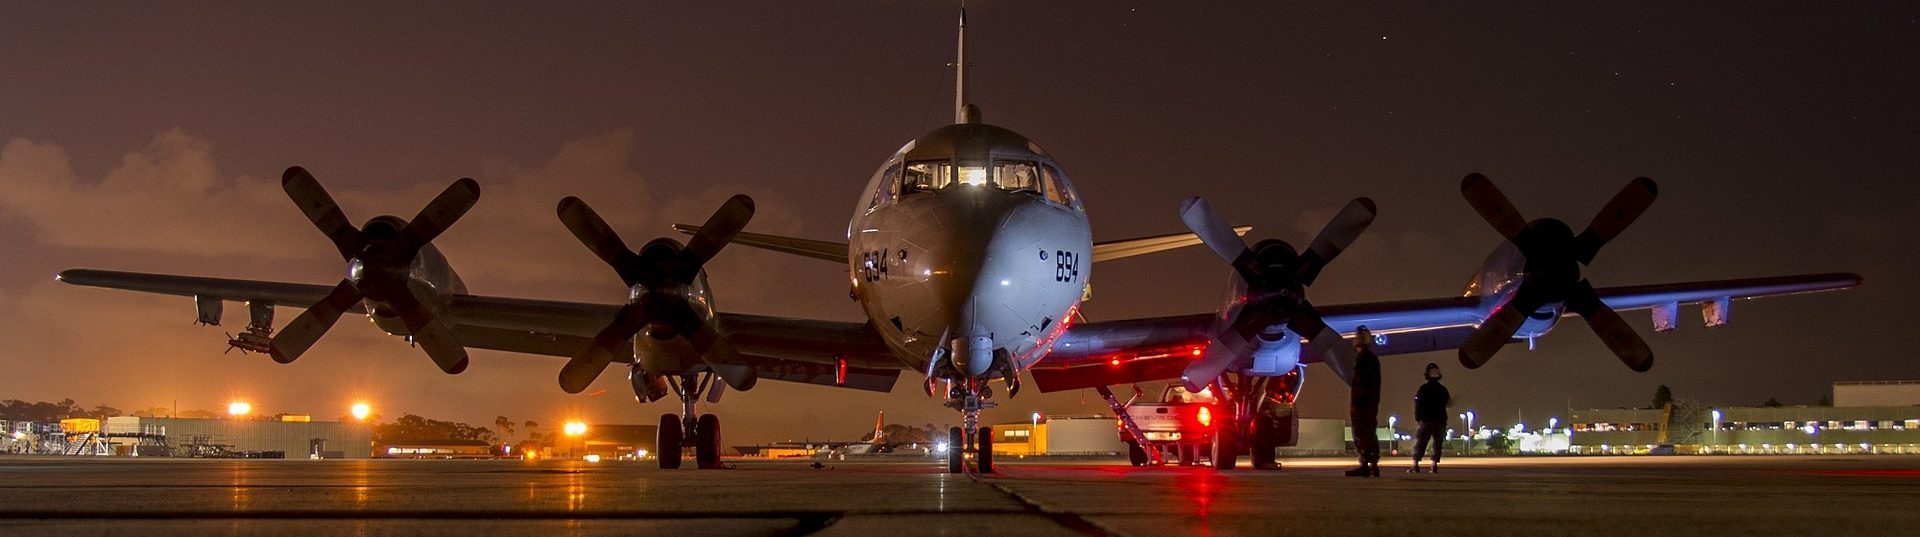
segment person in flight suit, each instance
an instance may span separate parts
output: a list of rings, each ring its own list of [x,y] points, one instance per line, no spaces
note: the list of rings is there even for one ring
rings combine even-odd
[[[1421,473],[1420,461],[1429,443],[1433,445],[1431,470],[1437,473],[1447,429],[1448,417],[1447,408],[1450,402],[1450,392],[1440,383],[1441,375],[1438,364],[1430,363],[1425,368],[1424,376],[1428,382],[1419,387],[1415,397],[1415,417],[1419,425],[1416,435],[1413,464],[1410,473]]]
[[[1381,395],[1381,376],[1379,359],[1373,351],[1373,336],[1365,326],[1357,328],[1355,335],[1355,344],[1359,352],[1352,378],[1350,408],[1350,420],[1354,445],[1360,464],[1358,468],[1347,471],[1345,475],[1351,477],[1378,477],[1379,443],[1377,436],[1378,414]]]

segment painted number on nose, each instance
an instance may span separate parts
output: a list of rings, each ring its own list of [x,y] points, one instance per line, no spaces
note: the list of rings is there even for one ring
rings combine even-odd
[[[1075,252],[1056,250],[1053,255],[1056,266],[1056,282],[1076,282],[1079,274],[1078,257]]]

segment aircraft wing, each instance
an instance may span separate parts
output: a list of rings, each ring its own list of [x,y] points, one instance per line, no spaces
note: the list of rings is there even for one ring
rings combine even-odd
[[[1052,352],[1029,370],[1043,392],[1179,378],[1196,349],[1203,349],[1215,322],[1215,314],[1209,313],[1076,324],[1056,341]],[[1387,340],[1374,348],[1382,356],[1457,349],[1491,310],[1479,295],[1399,301],[1316,306],[1327,324],[1344,335],[1363,325]],[[1669,314],[1680,305],[1705,304],[1709,323],[1725,321],[1724,301],[1845,289],[1859,285],[1862,279],[1855,274],[1835,273],[1602,288],[1596,290],[1606,304],[1618,311],[1666,308]],[[1303,353],[1302,363],[1318,363],[1319,355]]]
[[[736,234],[730,243],[794,255],[838,263],[846,263],[849,258],[849,245],[845,242],[835,242],[748,232],[743,231]],[[673,229],[687,235],[696,234],[702,226],[686,224],[673,224]]]
[[[1136,256],[1201,244],[1201,240],[1196,234],[1190,232],[1128,239],[1097,242],[1093,245],[1092,258],[1094,263]],[[1251,226],[1239,226],[1232,229],[1236,235],[1243,236],[1251,230]]]
[[[877,391],[890,391],[904,364],[894,359],[877,333],[866,323],[801,319],[722,313],[717,321],[736,348],[764,379],[825,385]],[[446,313],[463,347],[569,358],[584,348],[594,335],[612,321],[620,305],[455,294],[448,303]],[[326,296],[333,286],[82,269],[63,271],[57,278],[69,284],[226,301],[241,301],[304,308]],[[845,383],[839,381],[841,358],[846,360]],[[349,311],[364,314],[366,309],[357,304]],[[632,362],[630,356],[616,358],[621,362]]]

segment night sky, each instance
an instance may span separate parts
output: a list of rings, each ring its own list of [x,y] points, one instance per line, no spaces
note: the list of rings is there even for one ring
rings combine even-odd
[[[951,119],[954,6],[950,2],[847,1],[760,5],[661,4],[440,6],[267,4],[0,4],[0,352],[0,398],[211,409],[245,397],[260,411],[338,416],[360,398],[390,419],[404,412],[490,424],[497,413],[519,420],[649,423],[675,404],[635,404],[621,374],[602,376],[603,395],[567,396],[554,383],[562,359],[479,351],[467,374],[444,376],[419,352],[351,316],[294,366],[256,355],[224,354],[223,334],[244,326],[244,308],[229,303],[227,327],[194,327],[191,300],[56,284],[57,270],[81,267],[332,284],[346,270],[330,246],[278,188],[280,171],[299,163],[326,183],[356,223],[378,214],[410,215],[455,177],[475,176],[485,192],[475,210],[437,241],[476,294],[609,302],[625,298],[618,279],[567,233],[552,213],[559,197],[582,195],[634,245],[678,222],[698,222],[731,193],[754,195],[761,211],[748,230],[838,240],[869,173],[900,144]],[[1422,365],[1440,362],[1460,406],[1499,426],[1522,414],[1533,425],[1573,408],[1645,405],[1657,384],[1707,404],[1814,403],[1834,380],[1920,379],[1920,362],[1908,347],[1920,200],[1920,9],[1906,3],[1764,3],[1683,11],[1662,4],[1370,6],[1346,12],[1296,6],[1206,10],[1181,3],[973,1],[971,11],[972,96],[987,121],[1028,135],[1060,160],[1087,202],[1096,241],[1185,230],[1174,212],[1183,197],[1200,194],[1255,235],[1302,243],[1350,197],[1371,196],[1381,209],[1373,228],[1310,291],[1319,304],[1454,296],[1499,238],[1458,196],[1462,175],[1487,173],[1528,217],[1559,216],[1580,227],[1632,176],[1659,180],[1661,200],[1587,272],[1599,287],[1848,270],[1868,281],[1855,291],[1737,303],[1729,326],[1705,331],[1690,307],[1678,333],[1652,334],[1644,313],[1629,314],[1660,357],[1649,374],[1628,372],[1577,319],[1561,325],[1535,353],[1511,348],[1483,370],[1462,370],[1451,351],[1385,359],[1387,413],[1407,414]],[[860,435],[880,409],[896,424],[957,422],[907,374],[892,395],[768,382],[709,407],[728,420],[728,443]],[[856,320],[842,265],[735,247],[709,265],[720,305],[727,311]],[[1098,265],[1086,314],[1092,321],[1215,310],[1229,272],[1202,247]],[[1107,412],[1090,393],[1002,398],[987,421]],[[1347,390],[1317,365],[1304,398],[1308,417],[1342,417]]]

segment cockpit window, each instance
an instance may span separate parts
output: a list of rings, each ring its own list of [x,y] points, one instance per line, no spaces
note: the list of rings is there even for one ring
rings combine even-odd
[[[1013,159],[995,159],[989,167],[964,165],[955,167],[949,160],[909,162],[882,180],[881,192],[876,194],[874,206],[885,205],[902,196],[954,187],[989,186],[1003,190],[1031,192],[1055,203],[1079,209],[1080,205],[1064,175],[1052,163]],[[887,184],[897,184],[890,192]]]
[[[899,196],[901,183],[900,179],[902,167],[897,159],[888,163],[879,173],[880,177],[877,182],[876,191],[872,193],[867,209],[869,211],[879,207],[893,203]]]
[[[1001,189],[1012,191],[1030,191],[1043,194],[1046,190],[1042,184],[1038,166],[1031,161],[1005,160],[995,160],[994,165],[994,180]]]
[[[1044,181],[1047,186],[1047,195],[1049,199],[1078,210],[1083,209],[1070,182],[1065,175],[1052,164],[1048,163],[1043,165]]]
[[[955,181],[953,167],[948,161],[923,161],[907,163],[900,191],[905,194],[942,189]]]

